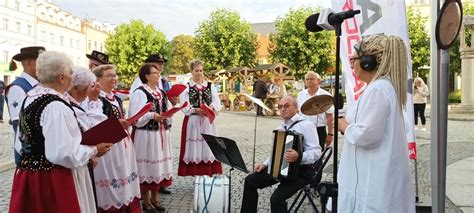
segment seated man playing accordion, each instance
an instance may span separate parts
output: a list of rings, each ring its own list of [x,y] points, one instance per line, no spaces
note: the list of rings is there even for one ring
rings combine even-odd
[[[278,128],[278,130],[291,131],[302,135],[302,157],[295,149],[285,149],[283,156],[284,160],[290,164],[299,164],[295,177],[290,180],[281,178],[279,180],[268,173],[268,169],[269,165],[274,159],[269,158],[262,163],[256,163],[255,168],[255,173],[248,175],[245,179],[244,191],[242,203],[241,212],[257,212],[258,194],[257,189],[262,189],[280,182],[277,188],[273,193],[271,197],[271,212],[287,212],[287,205],[286,200],[296,193],[300,189],[311,182],[313,173],[314,173],[312,166],[321,156],[321,148],[319,144],[318,137],[314,125],[310,122],[305,120],[301,120],[298,114],[298,108],[296,100],[290,96],[286,96],[280,100],[279,108],[281,112],[281,117],[285,120]]]

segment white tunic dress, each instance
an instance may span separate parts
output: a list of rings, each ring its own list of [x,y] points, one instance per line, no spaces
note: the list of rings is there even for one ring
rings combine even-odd
[[[67,97],[71,103],[81,107],[81,109],[74,106],[73,107],[75,113],[78,121],[80,125],[83,129],[85,131],[96,125],[107,118],[102,112],[100,101],[84,101],[83,107],[72,97],[69,94]],[[88,165],[86,165],[73,171],[73,175],[75,183],[81,183],[75,185],[84,185],[88,187],[76,188],[78,194],[79,204],[84,211],[85,212],[97,212],[93,191],[92,184],[90,177]]]
[[[345,132],[345,136],[338,175],[339,190],[338,207],[339,212],[395,212],[406,213],[415,212],[415,198],[412,187],[408,156],[408,151],[403,117],[394,88],[388,79],[379,79],[369,84],[357,104],[348,110],[347,116],[348,126]]]
[[[97,165],[94,170],[96,189],[98,200],[98,205],[100,209],[108,210],[112,207],[118,209],[125,205],[129,205],[135,198],[140,198],[140,192],[137,167],[136,162],[135,149],[130,137],[126,137],[120,142],[114,144],[108,153],[98,159]],[[116,107],[120,107],[116,97],[115,100],[108,102]],[[104,97],[112,94],[106,94],[102,91],[99,96]],[[123,112],[121,112],[121,118],[123,118]]]
[[[200,133],[204,133],[212,135],[216,135],[218,134],[215,126],[215,122],[211,124],[207,116],[189,116],[195,112],[195,110],[191,105],[182,110],[189,118],[188,123],[186,131],[186,147],[183,159],[184,163],[189,163],[212,162],[216,160],[209,147]],[[194,82],[191,79],[186,89],[180,97],[180,102],[183,103],[186,101],[189,101],[189,86],[193,87],[194,86],[199,89],[208,87],[208,82],[206,81],[201,85]],[[222,106],[216,89],[213,84],[211,86],[212,100],[211,107],[213,107],[215,112],[219,112]]]
[[[171,142],[170,131],[165,129],[163,124],[161,121],[158,131],[141,129],[136,129],[135,132],[133,141],[135,146],[140,183],[154,184],[158,184],[165,180],[171,180],[172,174],[172,158],[171,151],[172,147]],[[140,89],[134,91],[131,97],[129,113],[132,115],[136,114],[147,102],[147,95]],[[135,125],[137,127],[144,127],[149,121],[153,119],[154,112],[149,112],[139,119]],[[158,97],[153,97],[157,100],[159,109],[162,109],[162,99],[163,95],[157,87],[156,90],[159,94]],[[154,92],[146,85],[143,85],[146,90],[151,94]],[[172,107],[171,103],[167,100],[167,110]],[[166,119],[170,125],[171,122],[171,118]]]

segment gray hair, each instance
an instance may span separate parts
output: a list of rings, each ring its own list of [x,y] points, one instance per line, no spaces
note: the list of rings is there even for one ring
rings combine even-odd
[[[70,58],[66,54],[62,52],[52,51],[46,51],[41,53],[38,58],[36,62],[36,66],[37,70],[36,70],[39,82],[45,84],[56,83],[58,79],[59,75],[63,74],[64,75],[72,75],[72,70],[73,64]]]
[[[107,64],[103,65],[100,65],[96,67],[92,70],[93,74],[98,78],[102,77],[104,72],[104,71],[112,69],[115,71],[116,70],[116,66],[111,64]]]
[[[196,66],[200,65],[204,66],[203,60],[202,62],[200,59],[194,59],[190,61],[188,65],[188,68],[190,72],[192,72]]]
[[[78,66],[75,66],[73,69],[72,86],[74,87],[83,88],[87,88],[91,83],[96,81],[96,77],[91,71],[86,68]]]
[[[321,78],[319,74],[313,71],[308,71],[305,75],[305,79],[310,76],[314,76],[319,80],[321,80]]]

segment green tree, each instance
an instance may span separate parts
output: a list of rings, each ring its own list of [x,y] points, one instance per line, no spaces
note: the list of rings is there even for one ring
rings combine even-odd
[[[210,18],[200,24],[196,32],[196,42],[194,54],[205,62],[207,72],[208,70],[222,69],[239,66],[253,66],[256,62],[256,55],[257,43],[256,34],[251,31],[251,26],[248,22],[241,20],[240,16],[237,12],[224,9],[219,9],[211,13]]]
[[[187,69],[188,62],[194,58],[194,52],[193,48],[195,41],[194,37],[189,35],[179,35],[175,37],[170,43],[171,55],[171,59],[169,63],[170,65],[170,73],[177,74],[183,74],[188,72],[188,67]]]
[[[142,64],[149,54],[159,52],[166,55],[169,55],[169,48],[164,34],[160,31],[156,29],[150,24],[146,24],[141,20],[131,20],[129,24],[122,24],[118,26],[113,34],[108,37],[105,43],[106,51],[109,56],[110,61],[117,66],[117,74],[122,85],[128,87],[138,74],[139,66]]]
[[[426,78],[430,70],[425,68],[430,66],[430,38],[427,31],[426,27],[427,17],[421,16],[419,12],[410,7],[407,12],[408,24],[408,31],[410,43],[410,48],[412,68],[414,75],[419,77]]]
[[[305,74],[308,70],[313,70],[323,75],[327,74],[334,67],[335,61],[335,39],[334,32],[328,31],[322,31],[317,33],[313,33],[306,30],[304,22],[308,16],[318,11],[320,9],[308,8],[300,8],[295,10],[291,10],[283,17],[278,17],[276,22],[278,33],[270,35],[270,43],[269,50],[272,62],[280,62],[290,67],[293,75],[299,79],[303,78]]]

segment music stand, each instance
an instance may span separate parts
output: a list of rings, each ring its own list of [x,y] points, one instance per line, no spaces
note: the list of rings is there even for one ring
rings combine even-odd
[[[256,98],[244,93],[244,95],[248,98],[254,103],[263,108],[271,113],[273,113],[273,111],[260,100],[261,99]],[[256,135],[257,123],[257,119],[258,117],[256,113],[255,115],[255,119],[254,136],[253,149],[253,153],[252,168],[255,164],[256,140]]]
[[[237,145],[235,141],[224,137],[218,137],[211,135],[205,134],[201,134],[211,150],[215,157],[223,163],[228,165],[232,168],[229,171],[229,192],[228,203],[229,201],[228,212],[231,213],[231,186],[232,182],[231,173],[234,168],[235,168],[245,173],[250,173],[247,169],[244,161]]]

